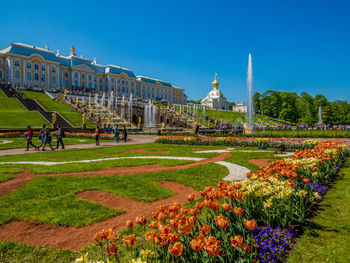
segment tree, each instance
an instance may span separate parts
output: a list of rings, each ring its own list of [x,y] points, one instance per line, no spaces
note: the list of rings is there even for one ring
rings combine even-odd
[[[261,94],[259,92],[255,92],[253,96],[253,103],[255,112],[261,112]]]

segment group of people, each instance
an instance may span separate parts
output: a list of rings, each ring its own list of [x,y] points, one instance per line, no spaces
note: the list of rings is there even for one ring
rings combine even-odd
[[[40,131],[38,138],[41,142],[41,146],[35,146],[32,141],[33,137],[33,131],[31,127],[32,126],[27,126],[27,129],[25,135],[25,139],[27,142],[27,146],[26,151],[28,151],[30,146],[33,146],[36,151],[39,151],[41,147],[44,152],[47,145],[51,147],[51,150],[59,149],[60,144],[62,149],[66,148],[64,146],[63,139],[65,136],[64,130],[60,127],[62,126],[58,124],[56,133],[57,139],[56,145],[55,149],[52,145],[52,135],[48,127],[44,124],[42,129]]]
[[[100,129],[98,125],[96,125],[95,132],[94,134],[95,138],[96,146],[98,146],[100,145],[99,141],[100,135]],[[114,142],[119,142],[119,129],[117,125],[113,130],[114,138],[113,136]],[[123,129],[122,132],[123,136],[122,141],[123,139],[125,143],[127,140],[127,136],[128,134],[127,129],[125,125],[123,125]]]

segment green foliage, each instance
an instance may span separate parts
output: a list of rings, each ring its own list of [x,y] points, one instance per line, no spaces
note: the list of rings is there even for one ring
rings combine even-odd
[[[318,94],[313,98],[310,94],[303,92],[299,97],[296,93],[286,92],[281,92],[270,90],[262,94],[256,92],[253,97],[254,107],[257,112],[261,112],[269,117],[278,118],[295,123],[300,123],[312,125],[318,123],[318,110],[321,105],[322,109],[322,113],[323,123],[330,124],[350,124],[350,104],[345,101],[341,101],[329,102],[325,96]]]

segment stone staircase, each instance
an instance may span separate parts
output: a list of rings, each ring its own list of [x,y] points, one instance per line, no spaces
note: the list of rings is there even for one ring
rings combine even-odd
[[[36,111],[40,113],[48,122],[52,123],[52,116],[53,112],[47,111],[36,101],[35,100],[26,98],[21,95],[17,90],[4,88],[2,86],[1,90],[7,97],[16,98],[27,110],[32,111]],[[67,121],[58,113],[56,111],[56,125],[60,124],[62,128],[73,128],[73,126]]]

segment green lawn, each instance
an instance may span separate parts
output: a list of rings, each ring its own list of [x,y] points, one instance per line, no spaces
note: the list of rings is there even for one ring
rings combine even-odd
[[[316,215],[307,229],[300,239],[295,249],[287,262],[290,263],[298,263],[303,262],[307,263],[312,262],[329,262],[346,263],[350,262],[350,177],[350,160],[348,159],[341,171],[338,178],[333,186],[329,190]]]
[[[21,148],[25,148],[27,143],[27,142],[24,138],[20,137],[16,137],[12,138],[0,138],[0,150],[8,149]],[[89,138],[68,138],[68,137],[63,139],[65,145],[84,144],[95,143],[95,139]],[[34,145],[39,146],[41,143],[38,138],[34,136],[32,141]],[[112,139],[104,138],[100,138],[100,142],[112,142]],[[56,138],[54,135],[52,145],[56,145]],[[5,143],[3,144],[4,141],[11,141],[11,143]],[[33,150],[32,146],[31,149]]]
[[[33,127],[42,127],[43,124],[49,124],[38,112],[34,111],[28,111],[20,104],[16,98],[7,98],[0,90],[0,127],[15,127],[13,128],[21,127],[25,127],[30,124]]]
[[[76,127],[81,127],[82,123],[82,116],[80,113],[76,112],[66,104],[64,103],[65,102],[52,100],[49,96],[42,92],[23,90],[24,96],[27,98],[34,99],[43,107],[48,111],[55,111],[62,115],[66,120]],[[92,123],[87,120],[86,121],[87,128],[92,128],[96,127]]]

